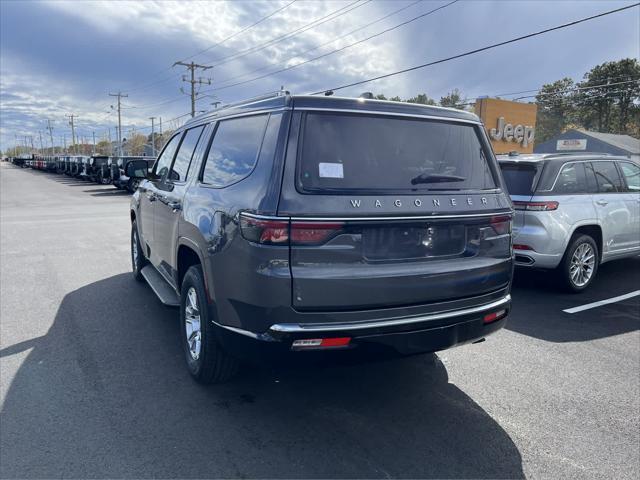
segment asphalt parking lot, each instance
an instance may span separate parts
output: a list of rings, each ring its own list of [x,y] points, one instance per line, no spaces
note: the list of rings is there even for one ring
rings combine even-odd
[[[109,186],[99,186],[61,176],[1,164],[1,178],[0,467],[1,477],[137,477],[407,478],[640,477],[640,296],[571,314],[563,310],[640,290],[640,258],[603,265],[594,288],[580,295],[559,294],[547,274],[516,272],[513,312],[507,327],[483,343],[401,360],[336,366],[247,369],[233,383],[202,388],[191,380],[183,364],[176,311],[163,307],[148,287],[134,281],[130,274],[128,196]]]

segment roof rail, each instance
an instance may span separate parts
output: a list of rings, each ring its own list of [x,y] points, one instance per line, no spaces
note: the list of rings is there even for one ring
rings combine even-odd
[[[239,101],[227,104],[217,109],[214,109],[213,112],[215,112],[238,106],[244,105],[255,102],[284,96],[290,95],[289,91],[282,89],[276,91],[270,92],[246,99]]]

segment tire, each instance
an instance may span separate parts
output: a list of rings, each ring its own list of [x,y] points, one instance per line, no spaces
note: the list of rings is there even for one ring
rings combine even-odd
[[[132,271],[135,280],[142,282],[144,278],[141,273],[142,268],[146,265],[147,261],[144,255],[140,241],[137,226],[137,222],[133,220],[131,231],[131,249]]]
[[[136,178],[130,178],[127,184],[127,189],[131,194],[135,193],[140,183],[140,180]]]
[[[203,273],[200,264],[189,268],[184,277],[181,288],[180,321],[181,339],[189,372],[196,382],[203,384],[222,383],[233,377],[238,371],[238,361],[225,352],[218,342],[212,321],[212,313],[206,298]]]
[[[596,277],[599,261],[599,254],[597,244],[591,236],[582,234],[577,234],[572,239],[564,255],[558,270],[559,278],[567,291],[574,293],[578,293],[583,291],[591,285]]]

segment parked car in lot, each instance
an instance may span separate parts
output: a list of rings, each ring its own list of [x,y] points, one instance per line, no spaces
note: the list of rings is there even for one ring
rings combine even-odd
[[[516,266],[556,270],[559,276],[569,290],[579,292],[587,288],[595,279],[599,265],[608,261],[638,255],[640,251],[640,166],[628,158],[586,153],[582,154],[567,154],[500,156],[499,163],[516,210],[513,234]]]
[[[94,155],[86,160],[85,169],[86,177],[91,181],[102,184],[106,184],[110,183],[108,172],[107,164],[109,157],[105,155]]]
[[[150,167],[152,167],[155,160],[155,158],[137,156],[139,157],[120,157],[117,164],[118,166],[117,174],[113,178],[112,182],[118,189],[126,189],[131,193],[135,192],[142,180],[146,178]]]
[[[405,354],[436,351],[481,339],[505,325],[509,307],[513,264],[511,242],[512,207],[483,127],[476,116],[468,112],[413,104],[344,98],[282,95],[240,103],[191,120],[171,137],[131,201],[131,257],[135,279],[145,279],[164,304],[180,306],[182,343],[189,372],[199,382],[219,382],[232,376],[239,358],[253,358],[267,352],[283,355],[305,355],[310,350],[392,350]]]

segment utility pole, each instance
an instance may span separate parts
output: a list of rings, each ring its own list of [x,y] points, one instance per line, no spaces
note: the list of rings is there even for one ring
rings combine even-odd
[[[121,98],[127,98],[129,94],[122,94],[120,91],[116,94],[108,93],[109,96],[117,97],[118,124],[118,150],[119,156],[122,156],[122,141],[121,118]]]
[[[96,144],[95,135],[95,131],[92,132],[93,138],[93,153],[95,156],[96,152]]]
[[[66,116],[70,118],[70,119],[69,125],[71,126],[72,134],[72,144],[74,151],[75,154],[77,154],[77,148],[75,136],[75,130],[74,119],[77,115],[71,114]]]
[[[67,151],[66,136],[66,132],[64,135],[63,133],[63,137],[64,151],[65,153],[69,153]]]
[[[178,65],[185,66],[190,72],[190,79],[188,79],[186,75],[182,75],[182,81],[191,83],[191,116],[194,117],[195,115],[195,101],[196,95],[195,86],[196,84],[200,85],[204,84],[211,85],[211,78],[204,79],[200,76],[196,81],[195,76],[195,70],[198,69],[205,71],[212,68],[212,66],[200,65],[193,62],[189,63],[178,61],[173,64],[173,66]],[[184,93],[182,89],[180,90]]]
[[[55,155],[55,149],[54,144],[53,137],[52,133],[53,129],[51,126],[50,121],[51,120],[47,119],[47,129],[49,132],[51,144],[52,151],[52,155]]]
[[[155,126],[154,122],[156,117],[149,117],[152,123],[151,137],[152,149],[152,156],[156,157],[155,156],[156,154],[155,145],[155,131],[154,126]]]
[[[162,122],[162,117],[159,117],[159,128],[160,134],[162,137],[163,133]]]
[[[39,133],[40,151],[41,155],[44,155],[44,152],[42,138],[42,131],[37,132]]]

